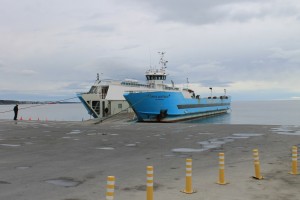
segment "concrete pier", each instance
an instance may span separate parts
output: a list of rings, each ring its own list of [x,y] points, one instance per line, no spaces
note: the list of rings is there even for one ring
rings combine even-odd
[[[107,176],[116,176],[115,199],[132,200],[145,199],[146,194],[145,173],[146,166],[153,166],[155,170],[154,192],[156,200],[180,200],[219,199],[227,200],[277,199],[294,200],[300,197],[299,185],[300,181],[300,176],[287,174],[291,168],[291,146],[300,146],[300,127],[294,126],[238,125],[221,125],[178,123],[167,124],[149,123],[117,122],[94,124],[82,122],[20,121],[16,122],[3,120],[0,123],[0,200],[82,200],[105,199],[106,192]],[[188,195],[180,192],[185,183],[185,158],[193,158],[193,186],[198,192]],[[218,173],[218,153],[223,151],[226,155],[226,178],[231,181],[229,185],[222,186],[215,184]],[[265,179],[260,181],[250,178],[253,174],[252,149],[259,149],[260,155],[261,172]]]

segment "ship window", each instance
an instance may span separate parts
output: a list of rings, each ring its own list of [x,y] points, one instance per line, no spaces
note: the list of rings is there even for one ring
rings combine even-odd
[[[118,104],[118,108],[121,109],[122,109],[122,104]]]
[[[88,93],[96,93],[97,89],[97,87],[96,86],[92,86],[89,91]]]

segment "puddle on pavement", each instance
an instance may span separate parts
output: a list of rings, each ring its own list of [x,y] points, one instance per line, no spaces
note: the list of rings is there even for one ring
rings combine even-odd
[[[26,142],[23,144],[30,145],[35,144],[32,142]]]
[[[208,135],[213,133],[197,133],[200,135]]]
[[[197,149],[191,148],[178,148],[172,149],[172,152],[177,153],[186,153],[201,152],[209,150],[216,152],[219,152],[223,150],[222,148],[224,144],[231,142],[233,142],[238,139],[246,139],[250,137],[254,137],[261,136],[264,134],[248,133],[239,133],[235,134],[232,134],[232,136],[221,138],[215,138],[204,141],[198,142],[197,143],[201,145],[202,148],[195,148]]]
[[[201,152],[206,151],[204,149],[200,149],[186,148],[175,148],[177,149],[172,149],[172,152],[179,153],[188,153],[197,152]]]
[[[236,140],[234,139],[247,139],[250,137],[242,136],[230,136],[228,137],[225,138]]]
[[[124,146],[129,147],[136,147],[138,145],[134,144],[127,144]]]
[[[45,182],[59,186],[66,187],[75,187],[82,183],[81,181],[77,181],[72,178],[57,178],[59,179],[54,179],[46,180]]]
[[[237,134],[233,134],[233,136],[242,137],[247,137],[245,138],[253,137],[262,136],[263,134],[249,133],[235,133]]]
[[[31,168],[31,166],[18,166],[20,167],[16,167],[16,169],[23,170]]]
[[[172,157],[176,156],[171,154],[168,154],[164,155],[164,157]]]
[[[12,144],[0,144],[1,146],[12,147],[18,147],[22,145]]]
[[[73,130],[70,132],[65,134],[80,134],[82,132],[79,130]]]
[[[0,179],[0,184],[10,184],[12,183],[5,181],[1,181]]]
[[[221,146],[229,142],[233,142],[234,140],[230,138],[214,138],[216,139],[211,139],[206,141],[198,142],[198,144],[202,145],[202,151],[204,151],[212,149],[217,149],[223,147]]]
[[[112,147],[100,147],[95,149],[104,150],[114,150],[114,148]]]
[[[277,134],[286,135],[296,136],[300,136],[300,128],[297,126],[282,126],[278,128],[272,128],[271,131],[277,133]]]

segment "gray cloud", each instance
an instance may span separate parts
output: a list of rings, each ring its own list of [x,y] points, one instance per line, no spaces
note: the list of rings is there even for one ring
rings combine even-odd
[[[84,25],[86,26],[82,26],[77,29],[80,31],[95,32],[99,33],[103,32],[107,33],[105,32],[111,32],[115,31],[115,27],[112,25]]]
[[[291,62],[296,64],[300,64],[300,49],[286,50],[285,50],[281,48],[274,48],[270,50],[273,53],[270,56],[270,58],[277,59],[289,62]]]
[[[158,60],[157,51],[167,51],[166,58],[169,62],[167,68],[169,76],[167,83],[171,80],[178,84],[185,83],[188,77],[191,84],[200,84],[204,87],[231,87],[230,91],[237,93],[241,91],[255,90],[287,91],[297,97],[300,72],[299,64],[300,52],[299,48],[300,38],[300,3],[296,0],[252,0],[218,0],[210,1],[198,0],[182,1],[135,0],[123,1],[119,0],[107,1],[103,0],[71,1],[63,1],[55,0],[45,3],[35,0],[21,1],[11,0],[4,2],[0,9],[1,36],[0,41],[0,89],[11,91],[22,90],[20,79],[25,88],[32,92],[58,94],[71,94],[85,89],[94,82],[97,73],[103,73],[102,77],[116,79],[132,78],[139,80],[145,80],[144,74],[149,65],[158,67]]]
[[[19,73],[22,75],[34,75],[38,74],[38,72],[34,70],[28,69],[24,69],[18,72]]]
[[[234,82],[226,81],[219,81],[215,79],[213,80],[201,80],[200,82],[201,86],[206,87],[228,87]]]
[[[150,8],[154,13],[158,15],[158,19],[161,21],[174,21],[192,24],[205,24],[221,22],[226,21],[240,21],[240,22],[258,18],[263,18],[269,16],[273,17],[278,16],[299,16],[299,12],[300,8],[293,5],[297,2],[294,0],[281,1],[279,0],[267,0],[263,1],[257,0],[226,0],[228,1],[218,0],[211,1],[203,0],[188,0],[190,1],[180,0],[176,1],[170,0],[163,1],[157,0],[153,0],[151,1],[144,1],[144,8]],[[140,3],[142,1],[132,0]]]

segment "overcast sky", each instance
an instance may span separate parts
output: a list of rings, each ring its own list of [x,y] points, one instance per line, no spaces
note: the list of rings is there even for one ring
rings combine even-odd
[[[234,100],[300,99],[300,0],[294,0],[163,0],[36,0],[0,0],[0,99],[33,100],[57,100],[75,96],[75,92],[86,92],[94,81],[97,73],[102,73],[101,78],[123,79],[128,78],[144,81],[144,72],[151,66],[158,66],[158,51],[165,51],[168,62],[168,84],[172,80],[177,84],[182,84],[189,80],[189,86],[202,96],[209,95],[209,87],[213,87],[214,94],[221,94],[225,87]]]

